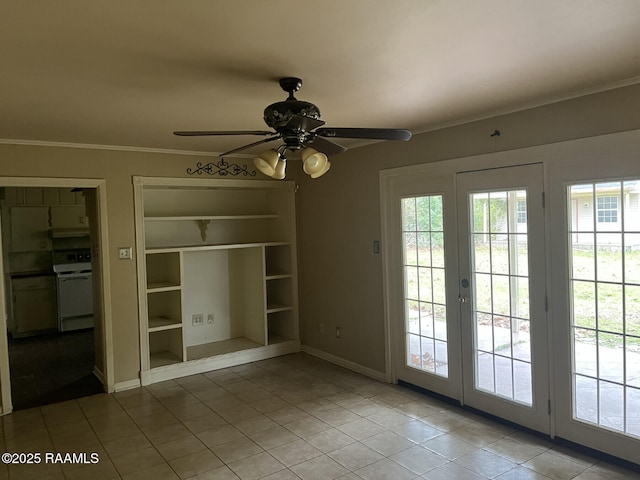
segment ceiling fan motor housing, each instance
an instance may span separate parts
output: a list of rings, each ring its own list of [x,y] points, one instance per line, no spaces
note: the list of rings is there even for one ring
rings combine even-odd
[[[264,111],[264,122],[270,127],[278,131],[286,126],[291,118],[297,115],[318,120],[320,119],[320,110],[312,103],[291,98],[286,100],[269,105]]]

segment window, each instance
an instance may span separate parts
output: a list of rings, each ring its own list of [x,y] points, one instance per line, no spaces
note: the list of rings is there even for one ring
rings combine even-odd
[[[526,200],[518,200],[516,206],[516,215],[517,223],[520,224],[526,224],[527,222]]]
[[[404,239],[403,266],[405,280],[404,292],[406,346],[406,366],[448,378],[448,361],[444,253],[443,218],[443,195],[434,195],[407,198],[402,199],[403,235]]]
[[[569,233],[571,312],[573,367],[573,415],[575,419],[640,438],[640,315],[640,230],[636,212],[626,203],[618,202],[637,189],[638,180],[574,185],[567,188],[571,229]],[[618,228],[602,230],[592,222],[581,221],[576,217],[585,217],[585,212],[574,205],[592,204],[595,196],[595,214],[598,223],[619,223]],[[607,195],[598,195],[598,190],[606,190]]]
[[[614,196],[601,196],[597,198],[597,219],[598,223],[617,223],[618,219],[618,197]]]

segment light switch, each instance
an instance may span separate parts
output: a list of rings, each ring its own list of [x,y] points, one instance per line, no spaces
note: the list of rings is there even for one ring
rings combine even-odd
[[[118,250],[118,258],[121,260],[130,260],[132,257],[132,247],[119,247]]]

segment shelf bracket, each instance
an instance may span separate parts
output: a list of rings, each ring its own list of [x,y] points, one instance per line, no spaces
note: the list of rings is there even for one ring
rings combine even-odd
[[[203,242],[205,242],[207,238],[207,230],[210,223],[210,220],[196,220],[196,222],[200,231],[201,238]]]

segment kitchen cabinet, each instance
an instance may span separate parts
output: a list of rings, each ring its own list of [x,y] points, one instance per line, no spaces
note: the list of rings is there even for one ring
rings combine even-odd
[[[26,206],[22,207],[12,207],[10,212],[11,220],[11,252],[17,252],[42,251],[52,250],[52,243],[49,232],[49,207],[41,206]]]
[[[29,206],[74,205],[84,205],[85,203],[82,191],[76,189],[53,187],[4,187],[4,196],[6,205],[11,206]]]
[[[12,335],[16,337],[41,333],[45,331],[57,329],[57,307],[55,275],[40,275],[36,276],[11,278],[12,298],[13,324]]]
[[[295,237],[294,186],[291,182],[152,178],[134,177],[136,208],[136,237],[138,265],[141,354],[141,381],[146,384],[299,351]]]

